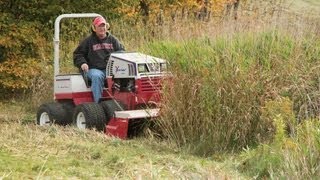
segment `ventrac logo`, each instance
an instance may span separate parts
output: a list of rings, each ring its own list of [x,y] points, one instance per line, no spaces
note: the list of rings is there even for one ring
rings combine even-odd
[[[116,73],[121,72],[125,72],[126,70],[126,68],[122,68],[118,66],[115,66],[115,71]]]

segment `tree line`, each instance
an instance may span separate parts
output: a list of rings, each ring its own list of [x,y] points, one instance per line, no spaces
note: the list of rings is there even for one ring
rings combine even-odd
[[[54,22],[55,18],[61,14],[68,13],[74,13],[93,12],[106,15],[109,20],[121,19],[128,21],[128,25],[147,24],[155,23],[160,25],[164,22],[166,18],[174,21],[178,18],[194,18],[208,22],[213,15],[222,14],[226,8],[226,12],[230,13],[233,6],[236,13],[239,6],[240,0],[121,0],[117,1],[109,0],[66,0],[62,1],[58,0],[31,0],[27,1],[21,0],[0,0],[0,92],[24,91],[30,89],[30,84],[34,83],[35,77],[39,77],[44,68],[43,59],[50,59],[51,52],[45,48],[52,40]],[[51,62],[46,63],[51,64]]]

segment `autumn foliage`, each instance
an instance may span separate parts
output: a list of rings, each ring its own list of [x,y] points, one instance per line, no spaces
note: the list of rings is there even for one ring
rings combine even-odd
[[[178,16],[181,18],[190,18],[202,20],[210,20],[210,17],[223,11],[226,4],[230,3],[230,0],[179,0],[175,1],[169,0],[138,0],[106,1],[106,3],[96,0],[90,0],[88,1],[80,0],[75,3],[72,1],[60,1],[54,0],[45,2],[37,0],[24,1],[8,0],[2,0],[0,3],[0,89],[10,92],[14,91],[29,90],[36,79],[45,73],[51,73],[46,70],[52,68],[52,49],[53,27],[55,18],[59,15],[65,13],[95,12],[100,14],[107,15],[109,20],[119,19],[128,22],[128,26],[133,26],[141,24],[160,25],[167,20],[174,21]],[[79,28],[73,27],[78,32]],[[69,35],[68,39],[73,39]]]
[[[2,87],[12,89],[28,89],[33,79],[38,76],[41,72],[41,53],[43,53],[41,48],[45,45],[45,39],[40,36],[32,36],[40,33],[30,25],[21,25],[21,23],[17,23],[8,25],[2,24],[2,26],[6,26],[4,32],[6,35],[5,37],[1,37],[0,42],[0,46],[2,53],[1,57],[0,76],[0,83]]]

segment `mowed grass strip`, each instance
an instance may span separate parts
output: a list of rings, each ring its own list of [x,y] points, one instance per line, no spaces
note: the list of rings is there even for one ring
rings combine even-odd
[[[20,178],[25,179],[32,178],[78,178],[82,179],[97,178],[119,178],[117,179],[150,178],[223,178],[240,177],[237,173],[225,169],[223,164],[207,159],[191,156],[177,150],[164,142],[158,142],[151,138],[138,138],[130,140],[124,140],[108,137],[104,134],[91,130],[81,131],[72,127],[50,126],[52,127],[41,127],[34,124],[34,122],[21,123],[21,121],[12,119],[9,119],[0,126],[0,177],[12,179]],[[8,113],[9,109],[17,109],[21,106],[10,106],[6,104],[6,112],[0,111],[1,115]],[[21,110],[21,114],[29,114]],[[23,115],[19,119],[26,119]]]

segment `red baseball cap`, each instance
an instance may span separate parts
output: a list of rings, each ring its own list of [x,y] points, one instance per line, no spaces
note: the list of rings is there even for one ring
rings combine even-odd
[[[102,24],[106,24],[106,20],[101,16],[99,16],[95,18],[93,22],[93,25],[98,26]]]

